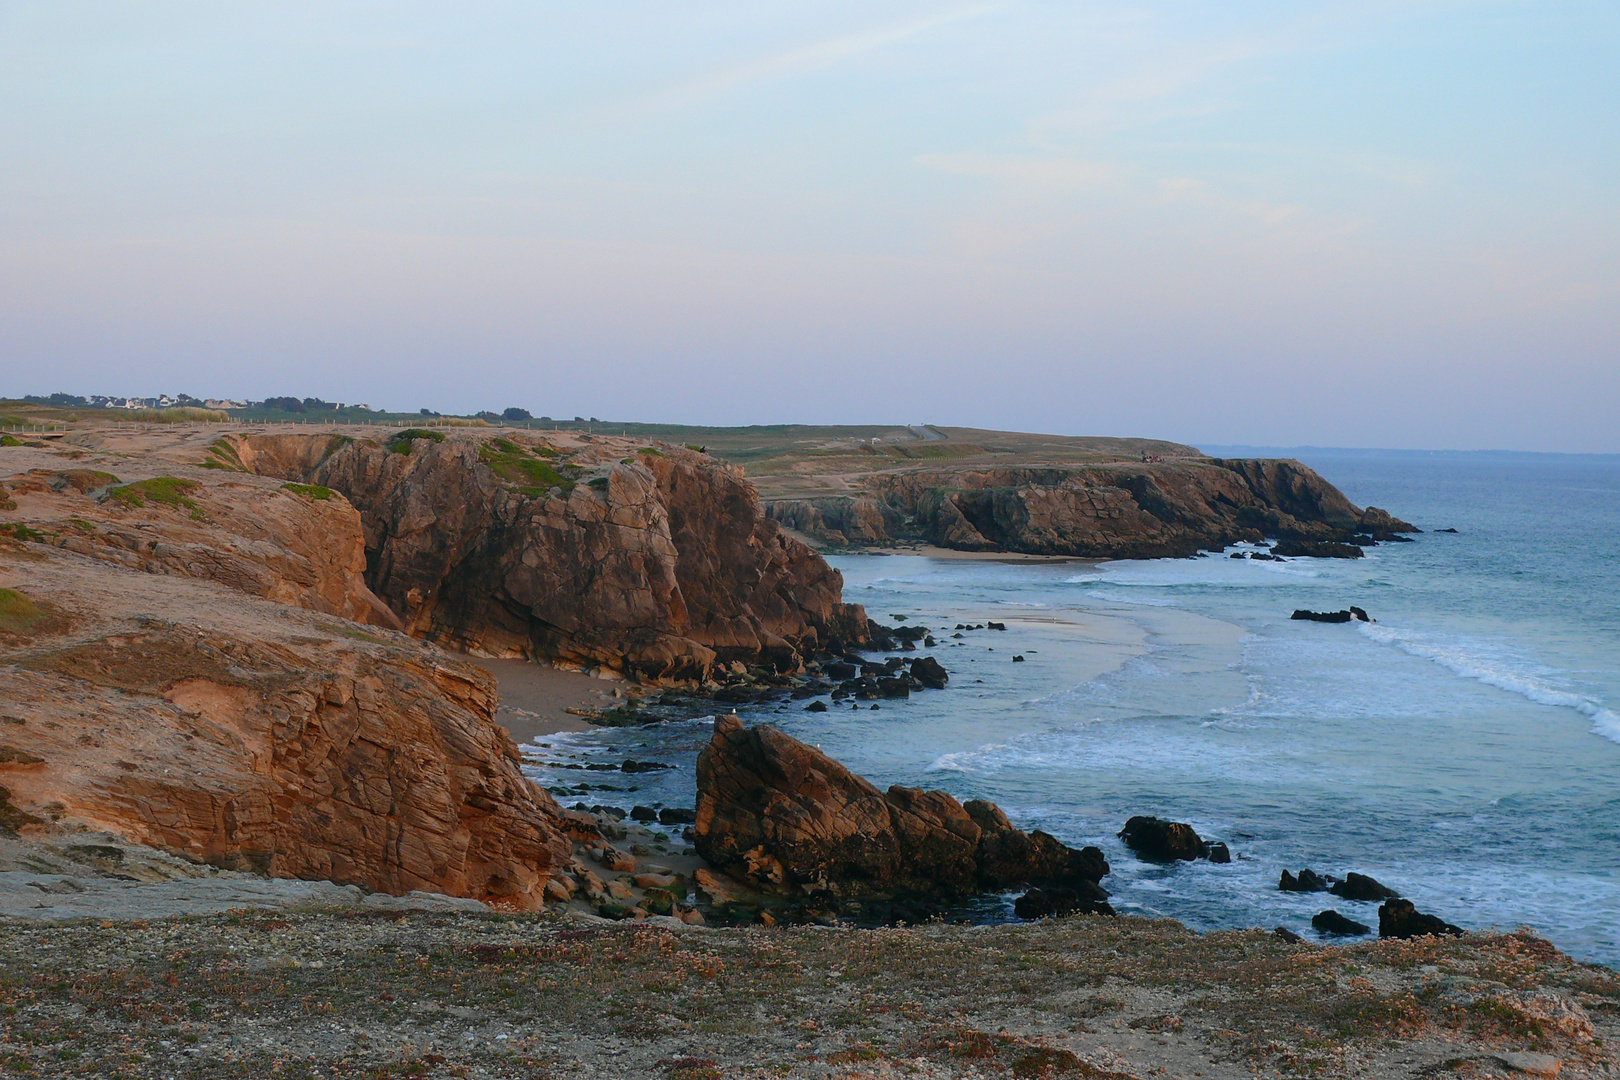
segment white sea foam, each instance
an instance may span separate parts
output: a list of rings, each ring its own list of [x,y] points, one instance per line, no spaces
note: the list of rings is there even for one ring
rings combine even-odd
[[[1488,655],[1484,649],[1471,648],[1461,642],[1443,640],[1420,632],[1379,624],[1357,624],[1361,632],[1374,640],[1394,646],[1411,655],[1435,662],[1456,674],[1549,706],[1572,709],[1592,719],[1592,732],[1620,744],[1620,717],[1600,699],[1551,685],[1556,675],[1546,668],[1536,672],[1530,664]]]

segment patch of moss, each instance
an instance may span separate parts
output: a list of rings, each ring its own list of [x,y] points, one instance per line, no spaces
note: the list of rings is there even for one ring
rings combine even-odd
[[[243,464],[233,443],[225,439],[218,439],[208,447],[208,452],[211,456],[202,463],[203,468],[245,472],[249,471]]]
[[[418,439],[426,439],[436,443],[441,443],[445,441],[445,435],[441,432],[422,429],[406,429],[393,436],[389,442],[389,448],[396,453],[407,454],[411,452],[414,441]]]
[[[95,526],[90,522],[84,519],[70,518],[67,523],[82,532],[87,533],[91,533],[95,531]]]
[[[547,461],[537,459],[516,444],[504,439],[492,439],[480,447],[480,461],[505,482],[515,486],[524,494],[534,498],[544,497],[551,489],[560,488],[564,494],[571,491],[576,481],[577,468],[565,465],[559,469]]]
[[[645,455],[657,457],[666,457],[663,452],[654,447],[644,447],[636,452],[640,455]]]
[[[330,500],[334,494],[333,490],[324,486],[293,483],[286,483],[282,485],[282,490],[287,491],[296,495],[301,495],[315,500],[322,501]]]
[[[158,477],[111,488],[107,494],[107,498],[127,508],[142,508],[148,501],[162,505],[191,510],[193,517],[200,517],[199,508],[195,502],[184,496],[199,486],[198,482],[174,477]]]
[[[19,635],[27,635],[53,621],[54,615],[48,604],[42,604],[15,590],[0,588],[0,633]]]
[[[605,492],[609,486],[609,478],[604,476],[592,478],[588,482],[591,487]]]
[[[46,534],[38,530],[32,529],[20,522],[9,526],[9,533],[16,539],[22,541],[43,542],[46,538]]]
[[[22,441],[9,434],[0,435],[0,447],[19,447],[24,445]]]

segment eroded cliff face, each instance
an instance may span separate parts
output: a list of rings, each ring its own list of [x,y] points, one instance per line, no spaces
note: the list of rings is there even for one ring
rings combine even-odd
[[[958,550],[1117,558],[1184,556],[1238,542],[1276,538],[1347,541],[1362,533],[1382,538],[1413,528],[1372,507],[1362,511],[1310,468],[1291,460],[1186,459],[1174,461],[1051,467],[951,467],[875,475],[865,479],[869,494],[773,502],[769,507],[770,516],[810,536],[836,544],[878,544],[902,540],[918,540]]]
[[[57,546],[42,528],[39,540],[0,542],[0,587],[51,617],[0,626],[0,778],[15,828],[100,829],[202,862],[277,876],[333,880],[397,894],[421,888],[527,910],[542,906],[546,884],[569,860],[571,837],[592,831],[522,775],[515,746],[493,719],[497,692],[491,675],[401,634],[242,595],[211,579],[151,573]]]
[[[587,665],[600,664],[650,680],[701,680],[717,661],[766,662],[781,671],[797,670],[806,655],[834,644],[856,645],[865,639],[865,614],[858,606],[841,604],[842,576],[766,516],[742,472],[700,453],[674,447],[649,448],[627,440],[573,436],[548,441],[512,432],[500,437],[477,432],[380,440],[337,440],[324,436],[248,436],[235,440],[241,462],[254,472],[326,486],[342,493],[362,514],[369,585],[416,635],[490,655],[534,655]]]

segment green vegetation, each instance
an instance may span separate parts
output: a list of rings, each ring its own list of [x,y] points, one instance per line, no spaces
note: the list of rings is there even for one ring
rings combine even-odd
[[[211,456],[202,463],[203,468],[245,472],[249,471],[242,463],[234,443],[227,439],[218,439],[208,447],[208,452]]]
[[[23,635],[29,634],[52,619],[52,614],[48,609],[24,594],[11,589],[0,588],[0,633]]]
[[[418,439],[426,439],[436,443],[441,443],[445,441],[445,436],[442,432],[413,428],[403,430],[391,437],[389,444],[390,449],[396,453],[407,454],[411,453],[414,441]]]
[[[637,455],[644,455],[658,457],[665,457],[666,455],[655,447],[644,447],[637,451]]]
[[[282,485],[282,490],[298,495],[304,496],[319,501],[326,501],[331,499],[335,493],[331,489],[324,486],[293,483],[286,483]]]
[[[158,477],[112,488],[106,494],[109,499],[127,508],[142,508],[148,501],[162,505],[191,510],[191,517],[200,519],[202,515],[197,503],[184,496],[199,486],[198,482],[174,477]]]
[[[610,481],[608,477],[604,476],[591,478],[588,482],[589,486],[593,488],[604,492],[608,489]]]
[[[117,417],[127,421],[157,423],[228,422],[230,418],[225,411],[185,406],[168,408],[121,410],[117,411]]]
[[[543,497],[555,488],[566,494],[574,487],[578,470],[574,466],[564,465],[559,468],[544,460],[538,459],[519,445],[506,439],[495,438],[480,446],[480,461],[489,468],[503,481],[516,487],[524,494],[534,498]],[[556,457],[556,452],[547,447],[551,457]]]
[[[19,447],[24,445],[24,443],[11,434],[0,435],[0,447]]]
[[[46,539],[46,534],[40,531],[32,529],[20,522],[9,526],[9,533],[16,539],[21,541],[42,542]]]

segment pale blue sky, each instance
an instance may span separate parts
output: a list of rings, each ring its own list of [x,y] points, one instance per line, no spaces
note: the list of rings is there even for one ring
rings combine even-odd
[[[0,2],[0,392],[288,394],[460,411],[519,404],[541,413],[692,422],[917,422],[1168,437],[1196,442],[1620,451],[1620,5],[1576,2],[1142,3],[491,3]]]

